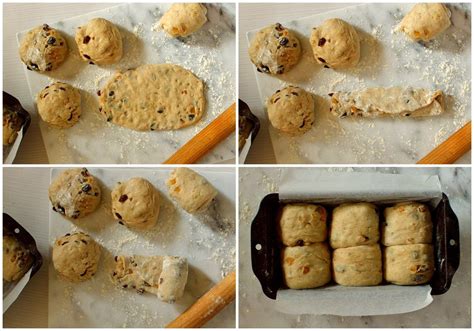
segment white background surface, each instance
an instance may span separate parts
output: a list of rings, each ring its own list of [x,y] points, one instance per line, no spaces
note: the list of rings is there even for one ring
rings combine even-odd
[[[32,279],[23,291],[20,296],[3,316],[3,327],[48,327],[48,266],[50,262],[49,253],[49,213],[50,205],[48,197],[48,189],[50,181],[50,167],[22,168],[3,168],[3,212],[7,213],[20,223],[35,238],[38,248],[44,259],[43,265],[39,271]],[[233,315],[231,310],[235,309],[235,305],[229,305],[223,313],[227,315]],[[234,171],[233,168],[219,169],[219,171]],[[213,171],[213,168],[206,168],[206,171]]]
[[[239,4],[239,98],[246,102],[255,115],[260,116],[259,113],[264,109],[260,99],[255,76],[252,64],[249,59],[246,35],[247,31],[257,29],[276,22],[288,21],[349,6],[354,6],[358,3],[345,4],[341,3],[314,3],[310,4],[293,4],[290,6],[287,4],[273,4],[270,6],[267,4]],[[246,163],[256,164],[263,163],[276,163],[275,158],[268,130],[268,121],[266,115],[260,119],[261,126],[260,131],[252,147],[246,160]],[[455,163],[470,163],[470,152],[462,157]]]

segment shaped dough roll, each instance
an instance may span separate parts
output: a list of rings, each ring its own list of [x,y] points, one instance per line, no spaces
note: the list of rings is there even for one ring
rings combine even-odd
[[[428,41],[432,39],[448,28],[451,24],[450,18],[451,14],[450,10],[444,5],[440,3],[417,3],[398,25],[397,30],[405,32],[409,37],[415,41],[421,40]]]
[[[314,243],[326,241],[327,236],[327,214],[325,208],[319,205],[298,203],[296,204],[288,204],[283,207],[279,222],[280,235],[282,242],[285,246],[308,245]]]
[[[412,245],[403,245],[386,247],[384,250],[384,277],[386,281],[398,285],[414,285],[423,284],[429,282],[433,275],[434,271],[434,257],[433,246],[428,244],[414,244]]]
[[[338,92],[329,94],[331,98],[330,112],[334,115],[341,118],[349,116],[370,117],[390,116],[411,117],[434,116],[442,114],[445,110],[444,94],[440,90],[432,91],[421,89],[394,87],[390,88],[370,88],[362,91],[344,92]]]
[[[382,226],[382,241],[383,245],[388,246],[412,244],[428,244],[432,243],[432,232],[433,226],[429,209],[424,204],[413,202],[406,202],[397,204],[384,210],[385,221]]]
[[[334,279],[336,283],[346,286],[371,286],[380,284],[382,281],[382,255],[379,245],[372,245],[368,246],[362,246],[343,248],[339,248],[333,251],[333,261]]]
[[[369,245],[377,243],[379,240],[379,219],[375,205],[368,203],[347,203],[339,206],[334,209],[333,212],[330,234],[330,244],[332,248],[340,248],[364,245]]]
[[[316,243],[316,244],[305,246],[285,247],[282,252],[282,264],[284,281],[287,286],[292,289],[299,289],[314,288],[322,286],[326,284],[331,280],[330,265],[330,253],[327,244],[323,243]]]
[[[170,196],[185,210],[189,213],[193,214],[203,212],[208,208],[218,193],[216,189],[202,176],[188,168],[177,168],[172,171],[168,179],[167,184]]]
[[[185,286],[187,282],[188,272],[188,265],[186,259],[181,257],[165,256],[141,256],[136,255],[132,256],[115,256],[115,267],[111,277],[113,282],[125,289],[133,289],[141,294],[145,292],[156,294],[160,300],[171,303],[177,300],[183,296]]]

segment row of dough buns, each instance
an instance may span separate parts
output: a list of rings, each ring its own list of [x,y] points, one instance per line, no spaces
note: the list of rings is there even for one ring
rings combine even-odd
[[[282,265],[285,284],[291,289],[313,288],[323,286],[331,281],[331,267],[333,280],[338,284],[346,286],[368,286],[379,285],[384,279],[388,282],[399,285],[411,285],[427,283],[431,278],[434,270],[434,263],[432,241],[432,226],[429,208],[419,202],[409,202],[397,204],[384,210],[384,220],[380,232],[378,210],[374,204],[364,202],[338,205],[333,211],[328,237],[327,214],[326,209],[319,205],[300,203],[284,205],[280,214],[278,223],[281,242],[284,246],[282,250]],[[394,246],[380,249],[379,240],[386,246]],[[330,247],[335,250],[331,254],[328,243],[324,242],[329,238]]]

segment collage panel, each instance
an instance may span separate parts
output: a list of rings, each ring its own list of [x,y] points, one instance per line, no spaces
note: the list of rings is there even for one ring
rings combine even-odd
[[[16,163],[93,164],[144,164],[235,163],[236,89],[236,3],[157,3],[94,3],[86,5],[79,3],[3,3],[4,31],[4,132],[10,131],[10,136],[4,138],[4,163]]]
[[[470,328],[471,321],[471,168],[450,167],[446,168],[354,168],[246,167],[239,170],[239,327],[244,328],[362,328],[379,327],[400,328],[457,327]]]
[[[4,168],[3,233],[4,327],[93,327],[138,328],[185,327],[236,328],[235,311],[236,257],[235,236],[236,174],[234,168],[225,167],[131,168],[90,167],[86,168]]]
[[[256,117],[246,123],[247,129],[255,132],[240,156],[240,163],[321,164],[422,164],[471,163],[471,3],[432,4],[386,3],[347,4],[321,2],[300,4],[276,3],[271,5],[260,3],[240,3],[239,8],[239,83],[240,115],[246,119],[249,111]]]

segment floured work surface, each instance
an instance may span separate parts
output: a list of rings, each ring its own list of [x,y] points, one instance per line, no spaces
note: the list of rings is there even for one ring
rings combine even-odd
[[[310,131],[299,137],[289,137],[270,127],[270,134],[277,161],[281,163],[415,163],[470,120],[471,104],[471,4],[449,4],[452,26],[429,43],[418,43],[411,41],[403,32],[393,32],[394,28],[411,8],[413,4],[372,4],[345,8],[289,22],[279,22],[297,33],[303,48],[303,54],[299,63],[288,73],[275,77],[255,71],[262,104],[277,90],[288,85],[295,85],[315,94],[315,123]],[[390,87],[395,86],[443,90],[446,96],[447,110],[442,116],[423,118],[338,118],[329,113],[329,93],[339,91],[348,92],[373,87]],[[361,39],[361,60],[355,68],[337,71],[325,68],[314,59],[309,40],[312,29],[328,18],[341,18],[355,27]],[[256,31],[248,32],[249,41],[255,35]]]
[[[66,82],[81,90],[82,104],[82,117],[74,127],[63,130],[52,128],[40,120],[40,126],[50,163],[160,163],[164,161],[206,126],[235,101],[235,6],[231,4],[206,4],[208,21],[200,30],[185,38],[174,39],[170,37],[159,27],[158,21],[171,4],[125,4],[58,22],[44,22],[57,29],[65,36],[70,50],[67,59],[57,70],[44,74],[25,70],[31,94],[34,100],[37,94],[45,87],[55,81]],[[175,131],[160,131],[138,132],[109,123],[100,115],[97,92],[117,70],[125,70],[145,64],[157,64],[170,63],[179,65],[191,71],[204,82],[207,101],[203,118],[195,125]],[[122,35],[124,44],[123,57],[117,64],[102,67],[88,64],[81,60],[74,40],[75,28],[97,17],[105,18],[117,25]],[[213,163],[227,160],[235,157],[235,136],[233,134],[206,155],[200,162]],[[17,35],[19,41],[26,31],[25,31]]]
[[[53,245],[56,238],[74,230],[86,232],[103,247],[97,273],[92,279],[81,283],[70,283],[59,279],[49,257],[49,327],[162,327],[173,320],[226,275],[235,269],[235,174],[227,171],[204,171],[200,169],[194,169],[206,178],[219,192],[216,212],[218,223],[212,221],[210,217],[191,216],[170,200],[165,183],[171,170],[133,169],[89,168],[90,173],[100,181],[102,192],[102,201],[97,211],[86,217],[72,222],[63,218],[60,214],[50,210],[50,245]],[[115,255],[135,255],[169,255],[186,257],[189,265],[188,280],[183,297],[173,304],[162,302],[153,294],[138,294],[135,290],[121,289],[111,282],[110,275],[113,270]],[[134,177],[143,177],[150,181],[160,193],[160,212],[156,226],[148,231],[133,231],[119,224],[112,216],[110,192],[118,181],[123,181]],[[231,305],[205,325],[211,327],[235,327],[235,309]],[[63,169],[53,169],[52,178],[56,177]]]

